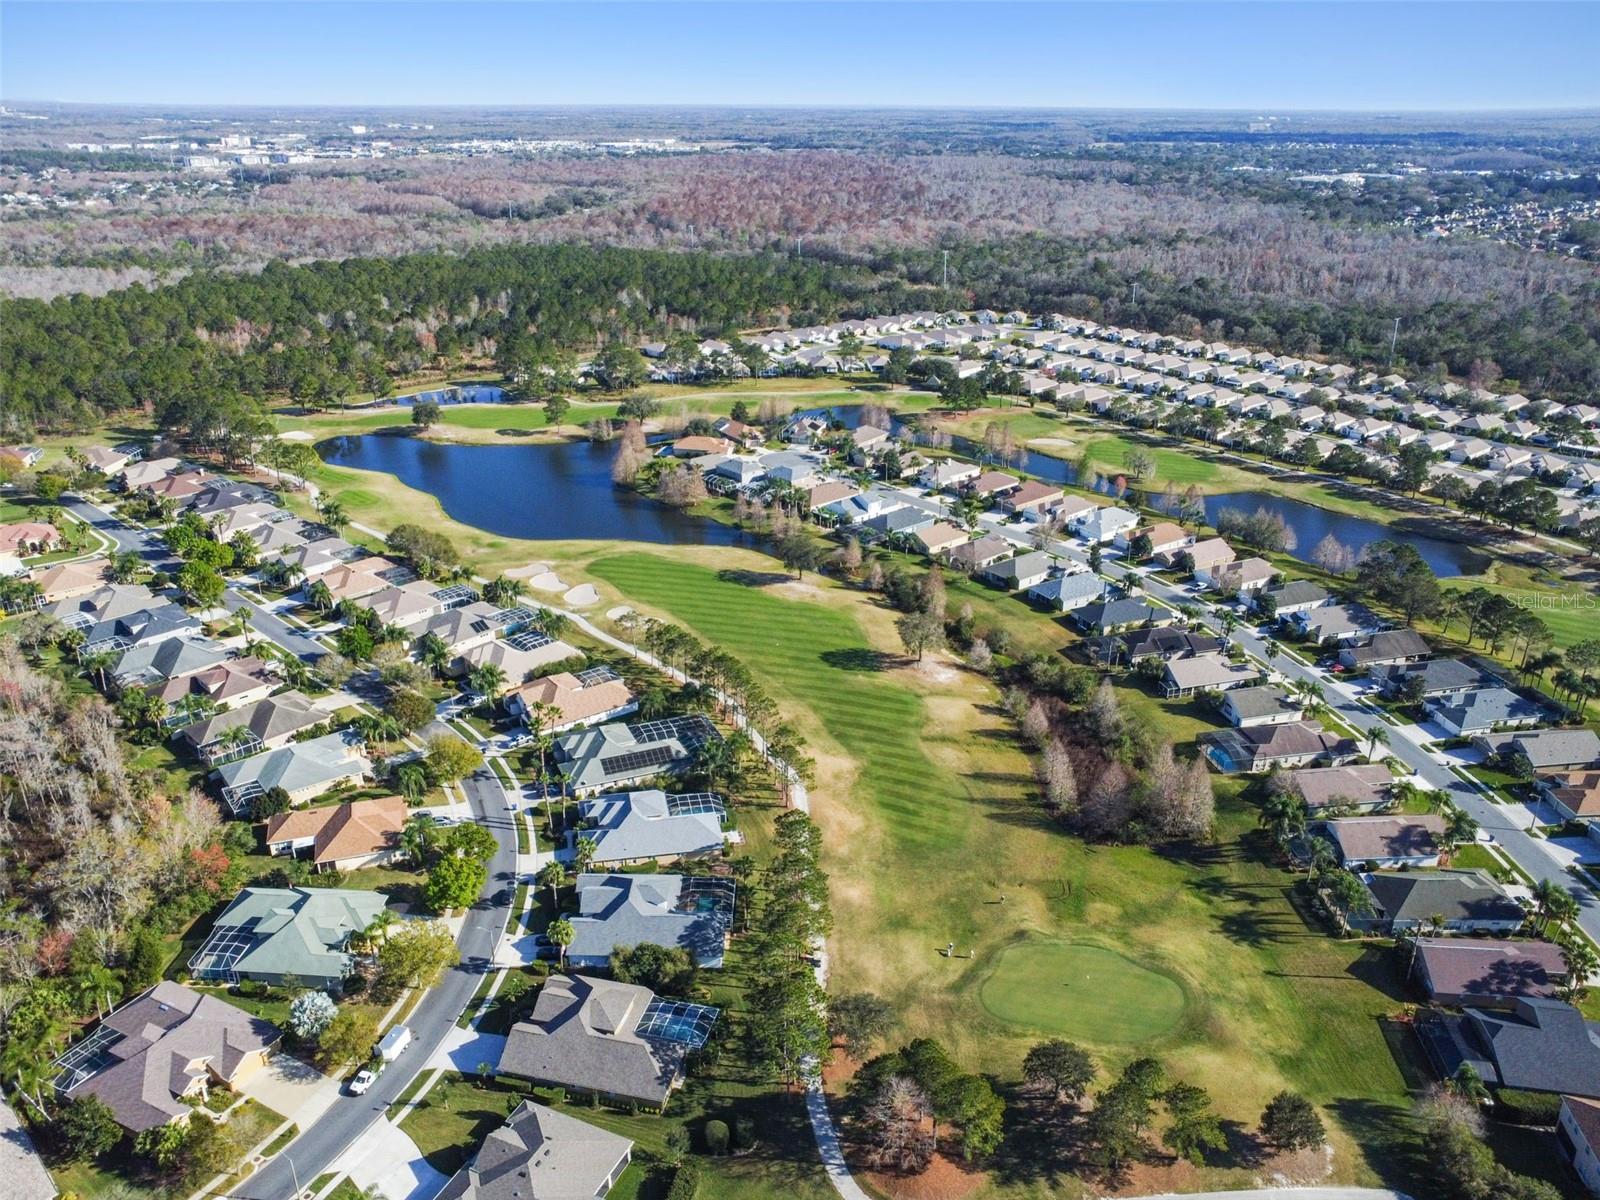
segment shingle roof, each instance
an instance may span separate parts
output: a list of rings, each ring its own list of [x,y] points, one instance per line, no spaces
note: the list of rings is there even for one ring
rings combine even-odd
[[[1485,728],[1510,721],[1523,721],[1536,718],[1545,712],[1542,706],[1503,687],[1490,687],[1448,696],[1434,707],[1435,716],[1460,729]]]
[[[1075,572],[1070,574],[1049,578],[1029,588],[1029,594],[1043,601],[1059,605],[1068,602],[1086,598],[1091,600],[1098,599],[1104,592],[1105,582],[1093,572]]]
[[[317,738],[288,745],[224,765],[217,772],[225,787],[237,787],[250,782],[258,783],[264,791],[278,786],[292,794],[312,787],[366,774],[371,771],[371,763],[360,753],[356,741],[341,731]]]
[[[1477,1039],[1489,1050],[1503,1086],[1527,1090],[1568,1093],[1588,1097],[1600,1097],[1600,1031],[1589,1024],[1575,1007],[1552,999],[1520,998],[1511,1012],[1494,1012],[1471,1008],[1465,1013]]]
[[[387,904],[387,898],[378,892],[349,889],[296,887],[290,888],[246,887],[217,918],[213,928],[237,926],[251,934],[251,945],[234,966],[239,973],[292,974],[305,980],[343,977],[351,959],[345,948],[350,936],[368,927]]]
[[[1527,757],[1535,769],[1586,766],[1600,759],[1600,736],[1589,728],[1575,729],[1537,729],[1487,736],[1492,754],[1518,750]]]
[[[585,833],[597,843],[595,863],[624,862],[639,859],[654,859],[708,853],[721,848],[724,842],[719,816],[714,812],[673,812],[666,793],[652,789],[625,793],[607,793],[580,801],[580,813],[590,826]]]
[[[193,747],[203,747],[213,743],[228,731],[240,727],[247,728],[263,743],[288,737],[297,732],[322,722],[327,716],[299,691],[289,691],[279,695],[266,697],[236,709],[223,712],[183,728],[179,734]]]
[[[180,636],[130,648],[118,660],[113,672],[116,678],[165,679],[210,667],[226,659],[229,651],[220,643],[202,636]]]
[[[1521,996],[1554,997],[1560,981],[1567,973],[1560,947],[1548,942],[1441,938],[1418,938],[1415,951],[1425,967],[1434,994],[1488,997]]]
[[[1435,815],[1414,816],[1374,816],[1338,819],[1327,822],[1325,828],[1337,846],[1344,862],[1438,856],[1445,825],[1443,818]]]
[[[1451,922],[1478,921],[1497,922],[1520,920],[1524,914],[1522,908],[1485,872],[1475,869],[1442,869],[1438,870],[1377,871],[1363,878],[1378,907],[1393,921],[1423,921],[1438,913]]]
[[[1395,778],[1383,764],[1351,764],[1347,765],[1294,770],[1289,773],[1290,782],[1312,810],[1344,803],[1363,805],[1376,803],[1385,797]]]
[[[575,884],[579,913],[570,918],[575,933],[567,954],[577,958],[608,958],[614,948],[644,944],[684,948],[703,967],[716,967],[722,964],[725,940],[731,923],[731,892],[728,904],[700,906],[684,896],[684,876],[667,874],[635,875],[586,873],[578,876]]]
[[[506,1120],[505,1124],[488,1134],[473,1161],[450,1178],[435,1200],[596,1200],[631,1153],[632,1143],[628,1139],[526,1099]]]

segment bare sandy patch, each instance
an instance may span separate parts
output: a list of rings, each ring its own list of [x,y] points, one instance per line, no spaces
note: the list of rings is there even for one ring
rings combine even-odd
[[[1031,439],[1026,443],[1031,447],[1070,448],[1077,443],[1072,439],[1054,436],[1044,436]]]
[[[315,435],[308,431],[298,430],[284,432],[279,435],[280,440],[294,442],[310,442],[314,440]]]

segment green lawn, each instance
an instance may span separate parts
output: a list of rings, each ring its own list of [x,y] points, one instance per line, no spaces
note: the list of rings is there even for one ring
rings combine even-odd
[[[1028,1031],[1103,1044],[1145,1042],[1169,1034],[1183,1018],[1186,1002],[1182,987],[1170,976],[1147,969],[1118,952],[1094,945],[1028,938],[1004,948],[994,959],[992,969],[978,992],[983,1007],[998,1020]]]

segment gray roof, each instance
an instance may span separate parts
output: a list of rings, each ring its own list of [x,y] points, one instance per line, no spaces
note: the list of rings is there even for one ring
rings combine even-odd
[[[982,574],[997,580],[1015,582],[1025,578],[1047,572],[1050,568],[1053,560],[1051,556],[1041,551],[1030,551],[996,563],[984,569]]]
[[[1373,680],[1385,691],[1397,692],[1413,678],[1421,678],[1426,695],[1469,688],[1494,685],[1499,681],[1470,664],[1451,658],[1436,658],[1417,663],[1404,663],[1375,666],[1370,673]]]
[[[1075,572],[1043,580],[1029,589],[1029,595],[1051,604],[1058,605],[1086,598],[1091,600],[1098,599],[1104,592],[1105,582],[1093,572]]]
[[[566,734],[554,742],[554,759],[573,786],[581,790],[604,787],[686,769],[700,744],[720,736],[704,716],[692,715],[655,721],[615,722]]]
[[[0,1098],[0,1177],[9,1181],[8,1186],[17,1189],[16,1195],[44,1200],[57,1195],[57,1190],[26,1128],[20,1121],[15,1112],[4,1100]]]
[[[1266,595],[1271,596],[1279,607],[1312,603],[1320,603],[1328,599],[1330,595],[1325,589],[1310,581],[1304,580],[1295,580],[1278,588],[1267,590]]]
[[[1600,759],[1600,735],[1587,728],[1572,729],[1535,729],[1487,736],[1482,740],[1490,754],[1519,752],[1526,756],[1536,769],[1587,766]]]
[[[230,1079],[246,1056],[273,1047],[281,1035],[275,1026],[214,997],[166,980],[104,1018],[97,1036],[109,1040],[101,1057],[104,1065],[69,1093],[75,1097],[92,1093],[108,1106],[119,1123],[135,1133],[164,1125],[192,1110],[177,1098],[190,1086],[197,1072],[209,1070],[224,1080]]]
[[[201,636],[180,636],[153,643],[147,643],[131,648],[120,657],[113,671],[116,679],[167,680],[215,665],[228,657],[228,649],[214,640]]]
[[[1088,627],[1106,628],[1129,624],[1141,623],[1159,616],[1163,611],[1142,601],[1124,597],[1100,603],[1091,604],[1073,613],[1073,619]]]
[[[212,929],[236,928],[249,937],[249,946],[233,967],[242,974],[274,975],[293,974],[307,981],[343,978],[352,960],[345,948],[351,935],[367,928],[388,903],[386,897],[378,892],[347,889],[294,887],[288,888],[246,887],[217,918]]]
[[[327,714],[316,708],[308,698],[298,691],[290,691],[279,695],[269,696],[235,709],[219,713],[181,729],[179,735],[191,746],[201,748],[213,743],[231,729],[242,727],[247,728],[263,743],[286,737],[325,720]]]
[[[885,533],[909,532],[931,525],[936,519],[934,515],[914,506],[906,506],[871,518],[864,523],[870,528]]]
[[[1348,633],[1354,633],[1365,625],[1366,619],[1350,605],[1332,605],[1296,614],[1294,619],[1310,634],[1319,640]]]
[[[1377,871],[1362,877],[1376,905],[1389,919],[1399,921],[1425,921],[1435,914],[1443,915],[1447,922],[1485,921],[1490,922],[1520,921],[1524,914],[1522,908],[1486,872],[1476,869],[1429,869],[1405,871]]]
[[[1334,807],[1342,802],[1354,805],[1367,805],[1381,803],[1394,783],[1394,776],[1383,764],[1350,764],[1338,766],[1306,768],[1288,772],[1288,778],[1309,808]]]
[[[1103,507],[1095,510],[1085,516],[1078,526],[1087,537],[1103,537],[1137,525],[1139,519],[1136,514],[1118,507]]]
[[[295,743],[222,766],[217,773],[225,787],[239,787],[248,783],[257,783],[263,790],[279,787],[292,794],[308,788],[366,774],[371,770],[371,763],[359,752],[359,740],[343,731]]]
[[[1234,663],[1219,652],[1186,658],[1168,660],[1165,665],[1166,678],[1173,686],[1183,689],[1204,689],[1237,683],[1241,680],[1258,677],[1258,671],[1244,663]]]
[[[112,639],[120,639],[130,646],[146,643],[191,630],[198,632],[202,625],[196,617],[172,601],[158,601],[154,606],[115,618],[101,621],[84,630],[84,644],[87,648]]]
[[[598,864],[709,853],[721,848],[724,841],[719,815],[714,812],[675,812],[668,796],[663,791],[653,789],[624,793],[606,793],[580,802],[580,814],[589,826],[584,833],[598,844],[594,860]]]
[[[1010,553],[1012,548],[1011,543],[995,535],[988,534],[954,547],[949,552],[951,562],[958,565],[976,565]]]
[[[1440,851],[1440,840],[1446,827],[1443,818],[1433,815],[1410,816],[1377,816],[1348,818],[1329,821],[1323,827],[1338,848],[1345,863],[1385,859],[1436,857]]]
[[[1356,666],[1423,656],[1430,653],[1430,648],[1422,636],[1412,629],[1384,630],[1376,634],[1366,643],[1345,652]]]
[[[502,1072],[543,1082],[639,1100],[654,1105],[663,1104],[681,1073],[683,1049],[680,1045],[645,1039],[636,1030],[654,994],[648,988],[583,976],[558,974],[551,976],[541,989],[529,1020],[515,1024],[509,1034],[499,1067]]]
[[[135,584],[109,584],[84,595],[67,598],[45,606],[43,612],[63,620],[73,617],[86,618],[92,623],[111,619],[143,610],[159,603],[158,597],[146,586]]]
[[[1416,952],[1426,969],[1426,977],[1433,995],[1484,997],[1535,996],[1551,997],[1557,993],[1559,981],[1567,974],[1560,948],[1550,942],[1448,938],[1417,938]]]
[[[579,913],[570,918],[575,935],[567,954],[576,959],[607,959],[614,948],[646,944],[682,948],[690,952],[700,967],[721,967],[725,943],[732,920],[732,885],[715,893],[690,889],[685,895],[685,876],[668,874],[636,875],[585,873],[576,878]]]
[[[1512,721],[1535,719],[1544,714],[1543,706],[1524,698],[1504,687],[1490,687],[1449,696],[1435,705],[1434,714],[1459,729],[1485,728]]]
[[[1290,711],[1298,712],[1300,706],[1290,701],[1288,694],[1279,686],[1269,684],[1232,689],[1227,695],[1227,703],[1241,719],[1270,716]]]
[[[591,1200],[603,1196],[631,1155],[632,1141],[527,1099],[506,1118],[505,1124],[488,1134],[473,1161],[452,1177],[438,1194],[437,1200]]]
[[[1467,1008],[1466,1019],[1476,1042],[1488,1051],[1503,1087],[1600,1098],[1600,1026],[1587,1021],[1576,1008],[1556,1000],[1521,997],[1509,1013]]]

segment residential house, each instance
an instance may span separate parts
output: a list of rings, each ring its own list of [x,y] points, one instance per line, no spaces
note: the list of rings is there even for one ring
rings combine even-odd
[[[1242,686],[1260,677],[1258,671],[1245,663],[1234,663],[1224,655],[1218,653],[1168,660],[1160,684],[1161,693],[1168,699],[1192,695],[1205,691],[1224,691]]]
[[[42,611],[69,628],[84,630],[96,624],[137,613],[163,602],[147,587],[137,584],[108,584],[87,593],[80,593],[43,606]]]
[[[1201,736],[1206,755],[1217,768],[1226,773],[1240,772],[1257,773],[1274,769],[1302,767],[1320,761],[1337,764],[1354,758],[1357,750],[1353,743],[1323,729],[1319,723],[1305,721],[1225,730]]]
[[[970,541],[964,542],[951,548],[946,555],[951,566],[968,573],[974,573],[1011,555],[1014,547],[1008,540],[995,535],[987,534]]]
[[[1422,1044],[1441,1078],[1454,1078],[1464,1066],[1471,1066],[1487,1087],[1570,1095],[1589,1099],[1600,1098],[1600,1030],[1571,1005],[1549,998],[1519,997],[1506,1011],[1469,1006],[1459,1015],[1441,1015],[1426,1023]]]
[[[580,801],[579,812],[585,823],[585,836],[596,842],[595,864],[611,866],[703,856],[722,850],[725,838],[721,826],[727,815],[723,799],[711,793],[669,794],[653,789],[626,793],[605,793]]]
[[[1098,502],[1080,496],[1073,495],[1067,496],[1052,508],[1051,516],[1064,524],[1073,525],[1101,506]]]
[[[1496,686],[1443,696],[1425,703],[1431,719],[1453,737],[1470,737],[1505,728],[1534,725],[1549,716],[1544,706],[1504,687]]]
[[[224,800],[236,815],[249,812],[254,799],[275,788],[282,788],[294,804],[304,803],[343,783],[357,783],[372,774],[372,764],[361,752],[361,741],[347,730],[304,741],[293,742],[279,748],[224,764],[216,771]]]
[[[1277,575],[1277,570],[1270,562],[1258,557],[1252,557],[1223,565],[1210,574],[1208,587],[1224,592],[1236,592],[1242,594],[1264,590]]]
[[[1345,914],[1352,928],[1385,935],[1428,927],[1438,932],[1508,935],[1518,931],[1527,917],[1523,909],[1494,879],[1481,869],[1454,868],[1371,872],[1361,876],[1373,910],[1370,915]]]
[[[18,558],[25,558],[50,552],[60,546],[61,534],[54,525],[42,522],[19,522],[15,523],[0,524],[0,554],[8,554]]]
[[[182,728],[175,735],[204,761],[213,765],[284,746],[298,733],[327,720],[327,713],[317,708],[299,691],[289,691],[280,695],[267,697],[250,704],[220,713]]]
[[[637,711],[638,703],[625,681],[607,668],[595,668],[577,675],[567,672],[556,673],[528,681],[513,689],[505,698],[506,709],[519,719],[531,723],[534,714],[542,711],[539,732],[547,734],[561,732],[585,723],[613,720]]]
[[[1377,815],[1328,820],[1320,828],[1336,849],[1345,868],[1389,869],[1438,866],[1446,823],[1441,816],[1431,815],[1410,817]]]
[[[1373,618],[1355,605],[1341,604],[1324,606],[1295,613],[1292,619],[1294,629],[1314,644],[1340,644],[1365,637],[1373,628]]]
[[[377,593],[393,585],[380,572],[392,572],[399,566],[391,560],[376,555],[346,563],[339,563],[317,577],[327,589],[335,603],[345,600],[358,600]],[[308,593],[312,580],[305,586]]]
[[[1222,538],[1210,538],[1200,541],[1167,557],[1176,564],[1181,560],[1189,563],[1191,572],[1197,582],[1208,585],[1220,570],[1233,562],[1236,556],[1234,550]]]
[[[60,1194],[28,1129],[4,1098],[0,1098],[0,1178],[6,1179],[17,1197],[35,1200],[52,1200]]]
[[[1430,699],[1462,693],[1498,684],[1499,680],[1469,664],[1451,658],[1435,658],[1420,662],[1391,664],[1371,667],[1369,676],[1386,698],[1399,698],[1420,688],[1420,699]]]
[[[333,806],[303,809],[274,815],[267,822],[264,840],[268,855],[282,855],[309,860],[317,871],[341,871],[386,864],[404,856],[399,839],[410,815],[404,797],[390,796],[347,802]]]
[[[735,488],[745,487],[759,481],[765,477],[766,471],[757,459],[743,457],[727,457],[720,460],[710,467],[709,485],[721,480],[731,481]],[[701,464],[709,464],[712,460],[710,456],[701,460]]]
[[[764,431],[759,428],[731,418],[721,418],[713,424],[714,431],[723,437],[747,449],[759,449],[765,441]]]
[[[1224,718],[1235,728],[1245,728],[1294,722],[1302,720],[1304,705],[1291,698],[1283,688],[1273,684],[1233,688],[1224,695],[1221,711]]]
[[[89,467],[99,471],[108,478],[117,475],[135,456],[129,449],[123,448],[114,449],[102,446],[90,446],[83,449],[84,457]]]
[[[1060,502],[1065,495],[1062,488],[1036,480],[1025,480],[1018,487],[1001,497],[1000,506],[1008,511],[1031,514],[1042,514]]]
[[[1118,507],[1104,507],[1082,514],[1075,523],[1076,531],[1085,541],[1096,544],[1103,544],[1114,540],[1118,534],[1137,526],[1139,519],[1135,513]]]
[[[727,438],[698,435],[690,435],[679,438],[671,444],[671,453],[676,458],[694,458],[706,455],[725,455],[733,452],[733,445]]]
[[[1120,662],[1136,665],[1147,658],[1158,657],[1164,660],[1217,654],[1223,649],[1221,640],[1204,632],[1167,625],[1129,630],[1107,639],[1108,646],[1097,648],[1095,660],[1108,664]]]
[[[921,473],[918,478],[920,485],[934,491],[951,490],[978,478],[982,472],[976,464],[953,459],[942,459],[930,463]]]
[[[1414,941],[1414,974],[1431,1001],[1455,1007],[1509,1008],[1518,997],[1555,998],[1568,973],[1560,947],[1550,942],[1420,937]]]
[[[1288,784],[1304,801],[1309,814],[1314,816],[1325,811],[1336,810],[1358,812],[1372,812],[1389,806],[1395,780],[1388,768],[1380,763],[1305,768],[1288,772]]]
[[[146,690],[164,703],[168,712],[198,708],[231,709],[254,703],[268,697],[280,682],[272,666],[255,657],[222,659],[212,665],[146,684]]]
[[[276,1048],[282,1035],[274,1025],[219,998],[164,980],[106,1016],[91,1036],[95,1052],[87,1056],[70,1052],[56,1063],[62,1069],[55,1082],[59,1096],[75,1101],[91,1095],[102,1102],[123,1129],[135,1135],[190,1118],[195,1100],[203,1100],[210,1086],[238,1087],[258,1072]]]
[[[1556,1130],[1557,1140],[1564,1154],[1584,1185],[1592,1195],[1600,1196],[1600,1102],[1576,1096],[1563,1096],[1559,1111]]]
[[[317,539],[290,546],[279,553],[279,560],[287,565],[299,568],[308,583],[315,578],[333,569],[343,563],[364,557],[366,552],[341,538],[335,536]]]
[[[34,569],[29,577],[37,589],[41,604],[53,604],[63,600],[85,596],[105,586],[108,574],[108,563],[103,559],[85,560],[59,563]]]
[[[941,521],[917,530],[913,534],[913,538],[925,553],[932,557],[959,546],[967,541],[969,536],[966,531],[955,525]]]
[[[567,643],[530,630],[507,637],[498,637],[486,643],[469,646],[459,651],[446,670],[454,677],[467,676],[476,667],[490,663],[500,668],[509,684],[525,679],[556,664],[582,659],[580,651]]]
[[[807,506],[810,511],[815,511],[854,497],[860,494],[860,489],[853,484],[843,481],[831,480],[819,483],[810,488],[807,499]]]
[[[909,535],[932,526],[936,518],[926,511],[912,506],[904,506],[881,513],[866,520],[864,525],[875,534],[888,536],[899,535]]]
[[[44,457],[44,450],[38,446],[18,445],[0,446],[0,456],[17,460],[25,468],[31,468],[38,465]]]
[[[1474,745],[1487,759],[1509,762],[1519,758],[1524,760],[1533,771],[1537,772],[1586,767],[1600,763],[1600,735],[1587,728],[1562,729],[1549,728],[1481,735],[1474,738]]]
[[[1348,670],[1365,670],[1386,665],[1411,662],[1427,658],[1432,650],[1416,630],[1404,629],[1380,631],[1362,643],[1340,649],[1338,656],[1339,665]]]
[[[389,586],[364,598],[360,605],[376,615],[383,625],[407,627],[418,624],[445,611],[449,606],[448,601],[440,596],[443,590],[434,584],[418,580],[396,586]]]
[[[187,962],[194,979],[232,984],[248,979],[276,986],[291,978],[303,987],[339,991],[355,964],[350,942],[371,926],[386,907],[387,897],[375,891],[337,888],[275,887],[246,887],[217,917],[205,942]]]
[[[1126,552],[1141,534],[1149,538],[1151,544],[1149,555],[1167,560],[1173,555],[1195,543],[1193,536],[1172,522],[1156,522],[1146,527],[1125,529],[1116,534],[1114,541],[1117,546]]]
[[[488,1134],[472,1159],[444,1184],[433,1200],[597,1200],[606,1196],[619,1180],[631,1161],[631,1140],[530,1100],[524,1100],[506,1119],[505,1123]]]
[[[1266,604],[1277,618],[1282,619],[1310,611],[1329,604],[1332,598],[1328,592],[1317,584],[1304,580],[1295,580],[1278,587],[1265,590],[1260,593],[1257,602],[1258,607]]]
[[[1041,551],[1033,551],[1019,554],[987,566],[978,572],[978,577],[984,581],[1007,591],[1014,591],[1031,588],[1043,582],[1048,578],[1054,562],[1051,556]]]
[[[180,459],[173,457],[162,457],[155,459],[148,459],[125,466],[120,477],[120,482],[124,489],[131,492],[139,490],[157,482],[178,471],[183,465]]]
[[[662,1006],[648,988],[580,975],[556,974],[543,984],[529,1019],[512,1026],[499,1065],[500,1072],[583,1094],[589,1093],[661,1108],[681,1081],[685,1056],[702,1043],[717,1010],[693,1005],[675,1021],[662,1019]],[[686,1017],[696,1016],[705,1013],[705,1033]]]
[[[136,489],[157,500],[166,499],[180,503],[198,496],[210,485],[216,482],[215,477],[202,470],[185,472],[166,475]]]
[[[582,873],[575,881],[578,912],[569,918],[575,934],[566,951],[566,963],[576,969],[607,969],[614,950],[644,944],[683,949],[700,968],[721,968],[733,918],[734,882],[727,878],[670,874],[634,874]]]
[[[553,759],[575,794],[582,795],[621,786],[664,774],[680,773],[690,767],[700,746],[721,736],[703,715],[695,714],[629,724],[617,722],[567,733],[554,742]]]
[[[1052,576],[1032,585],[1028,590],[1029,598],[1056,611],[1071,612],[1102,599],[1105,593],[1105,582],[1093,572],[1082,571],[1068,574]]]
[[[1005,495],[1020,489],[1023,481],[1017,476],[1002,471],[987,471],[965,484],[962,490],[966,495],[984,500],[996,500]]]
[[[110,672],[119,687],[136,686],[164,680],[216,665],[228,657],[229,651],[218,641],[199,635],[186,635],[138,645],[122,653]]]
[[[1536,785],[1538,793],[1551,804],[1565,821],[1600,821],[1600,770],[1578,770],[1547,773],[1540,776]]]
[[[1104,635],[1138,627],[1174,623],[1178,617],[1172,610],[1151,605],[1143,601],[1125,597],[1083,605],[1071,613],[1070,621],[1084,632]]]
[[[427,619],[414,629],[415,642],[431,635],[437,638],[452,652],[458,655],[476,647],[488,645],[504,631],[527,622],[526,611],[499,608],[487,601],[477,600],[458,607],[454,607]]]
[[[850,432],[850,440],[854,450],[860,452],[869,452],[885,448],[893,438],[890,430],[867,424],[862,424]]]
[[[83,642],[78,652],[81,659],[103,652],[120,654],[133,647],[188,635],[198,635],[202,627],[199,618],[172,601],[161,601],[149,608],[83,627]]]

